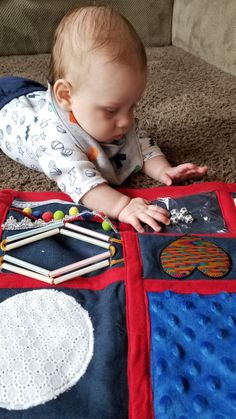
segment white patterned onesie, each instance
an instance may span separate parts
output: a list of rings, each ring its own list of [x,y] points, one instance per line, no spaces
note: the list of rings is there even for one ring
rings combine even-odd
[[[120,140],[105,144],[99,143],[91,137],[76,123],[71,114],[60,109],[53,97],[50,86],[46,90],[42,85],[40,89],[32,88],[26,93],[27,87],[21,95],[21,88],[8,96],[9,92],[6,88],[2,88],[1,82],[4,78],[0,82],[0,94],[2,89],[5,101],[0,102],[0,147],[4,153],[16,161],[32,169],[44,172],[49,178],[55,181],[60,189],[71,197],[73,201],[78,203],[86,192],[105,182],[114,185],[119,185],[133,172],[141,169],[144,161],[163,154],[154,140],[142,135],[138,138],[139,133],[134,127]],[[15,77],[13,81],[19,82],[32,82],[29,80]]]

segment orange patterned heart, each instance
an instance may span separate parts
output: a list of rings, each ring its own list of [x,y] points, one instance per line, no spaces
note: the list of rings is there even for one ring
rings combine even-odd
[[[163,269],[170,277],[181,279],[190,275],[196,268],[205,275],[211,278],[222,278],[229,272],[231,265],[231,261],[229,255],[224,250],[214,243],[199,237],[184,236],[174,241],[161,251],[160,260]]]

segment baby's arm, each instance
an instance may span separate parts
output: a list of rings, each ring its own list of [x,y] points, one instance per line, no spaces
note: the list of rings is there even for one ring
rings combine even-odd
[[[136,198],[132,199],[123,194],[104,183],[96,187],[85,194],[82,199],[82,203],[89,208],[99,211],[104,212],[107,216],[132,225],[138,232],[142,233],[144,230],[140,222],[142,222],[148,225],[156,231],[160,231],[161,228],[158,222],[168,225],[169,223],[168,211],[158,206],[149,204],[150,203],[142,198]]]
[[[173,167],[169,163],[161,150],[157,145],[155,139],[147,136],[146,130],[140,129],[138,120],[136,118],[136,130],[144,161],[143,167],[142,169],[143,173],[156,180],[168,186],[169,186],[175,181],[182,181],[191,178],[198,177],[202,177],[207,171],[207,166],[198,166],[194,164],[190,163],[186,163]]]
[[[168,186],[169,186],[175,181],[182,181],[188,179],[197,177],[201,177],[206,174],[207,170],[207,166],[198,166],[192,163],[186,163],[173,167],[169,163],[166,158],[162,155],[151,158],[150,160],[145,161],[142,169],[145,174],[154,179]]]
[[[142,198],[132,199],[114,189],[107,184],[105,180],[90,161],[86,160],[86,156],[81,152],[74,149],[72,155],[67,156],[67,153],[61,153],[61,149],[53,151],[54,153],[44,153],[39,162],[45,174],[56,182],[61,190],[66,193],[76,202],[82,202],[86,207],[99,212],[103,212],[109,217],[131,224],[138,232],[143,232],[142,222],[147,224],[157,232],[162,228],[157,223],[169,224],[168,212],[162,208],[150,204]],[[86,177],[85,173],[89,174]]]

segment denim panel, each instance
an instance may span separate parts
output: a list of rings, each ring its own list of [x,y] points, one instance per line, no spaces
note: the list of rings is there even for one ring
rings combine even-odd
[[[178,236],[165,236],[157,234],[154,235],[144,234],[139,236],[140,251],[142,260],[143,268],[143,275],[144,279],[152,278],[153,279],[165,279],[176,280],[169,276],[162,268],[160,261],[161,253],[165,247],[169,246],[173,242],[179,238]],[[236,242],[234,238],[210,237],[202,237],[202,240],[207,240],[207,241],[219,246],[228,256],[231,261],[231,267],[228,274],[223,278],[226,279],[232,280],[236,278],[236,267],[233,260],[236,260]],[[186,280],[189,279],[193,280],[196,279],[202,279],[206,280],[209,278],[207,276],[195,269],[191,275],[185,278]]]
[[[6,419],[82,419],[124,419],[128,417],[128,396],[127,373],[127,338],[125,312],[125,305],[124,282],[118,282],[109,286],[102,290],[96,291],[69,289],[60,288],[60,290],[71,296],[88,311],[90,317],[94,328],[94,354],[84,376],[69,390],[58,396],[57,398],[46,403],[26,410],[16,411],[0,408],[0,417]],[[29,289],[2,289],[0,295],[0,302],[18,293],[29,291]]]

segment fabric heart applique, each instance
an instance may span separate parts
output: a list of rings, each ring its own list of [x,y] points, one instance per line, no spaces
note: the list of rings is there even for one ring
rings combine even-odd
[[[166,247],[165,247],[161,253],[160,258],[161,265],[164,271],[170,276],[174,278],[182,279],[189,276],[196,269],[203,273],[205,275],[211,278],[221,278],[227,275],[231,266],[231,260],[228,254],[224,250],[214,243],[199,237],[184,236],[174,241]]]

